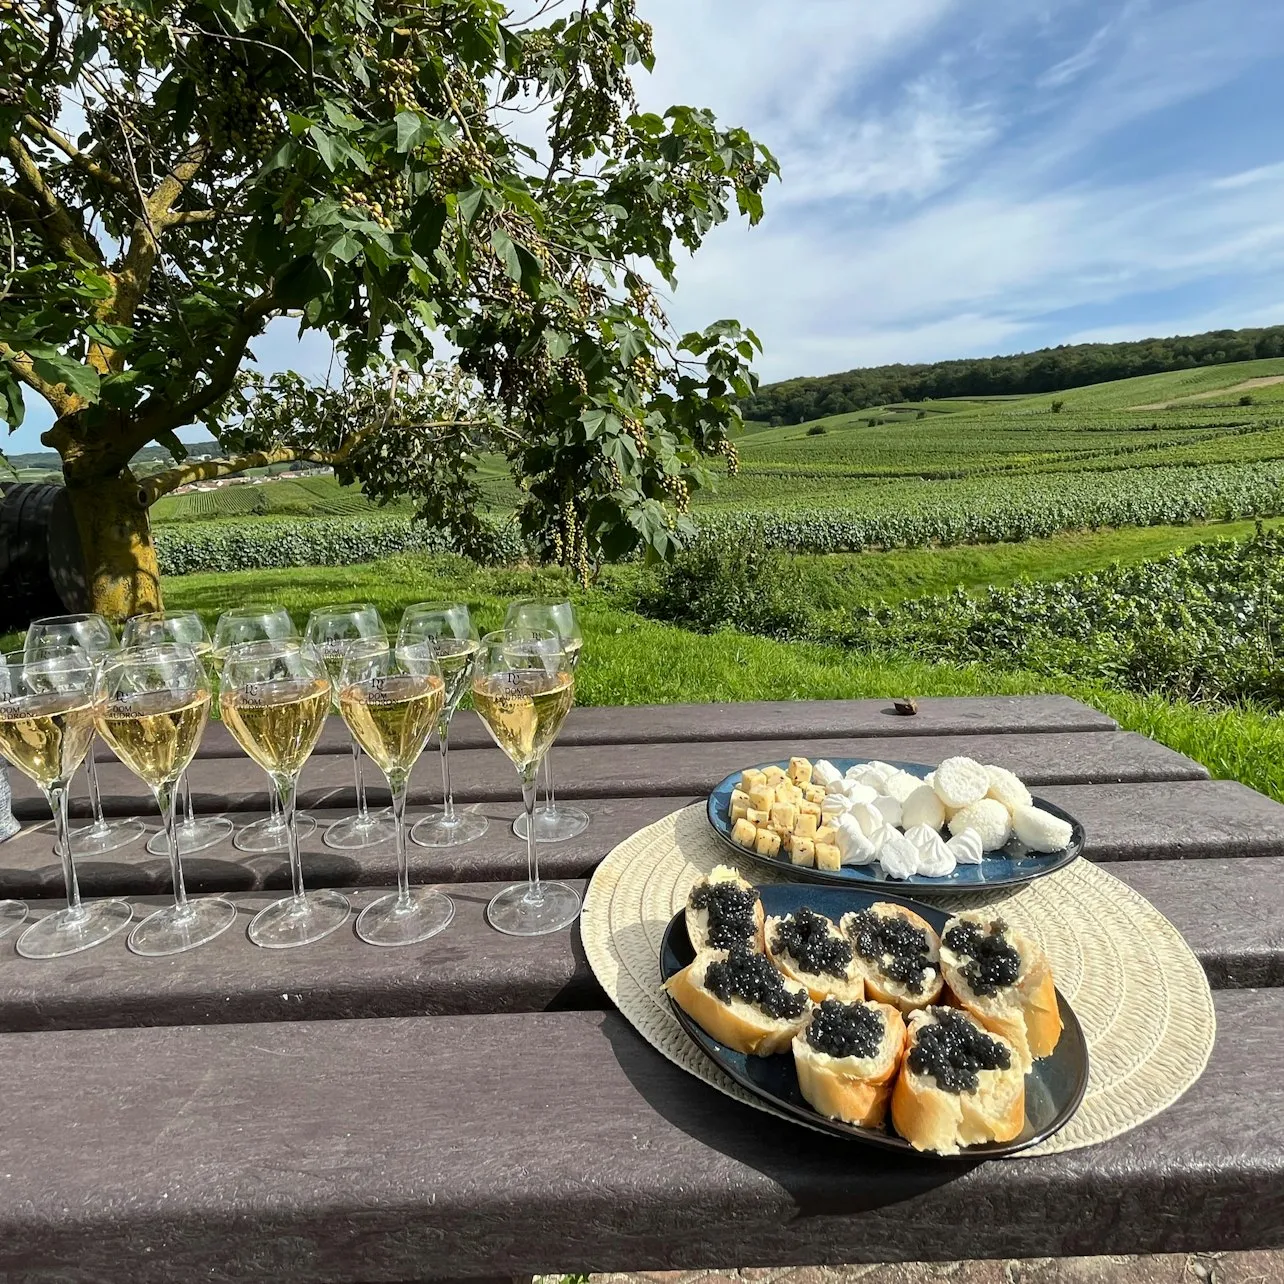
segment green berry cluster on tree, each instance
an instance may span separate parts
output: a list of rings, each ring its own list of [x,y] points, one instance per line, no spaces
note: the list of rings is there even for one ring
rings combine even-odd
[[[49,401],[57,419],[43,439],[59,451],[100,609],[119,616],[160,601],[146,506],[208,464],[184,466],[175,429],[203,421],[236,456],[217,468],[227,473],[270,456],[327,458],[374,495],[411,494],[425,517],[467,541],[478,536],[472,462],[481,448],[502,450],[523,487],[522,528],[539,549],[579,568],[637,550],[668,557],[689,533],[689,496],[708,482],[707,459],[732,453],[740,400],[753,393],[754,335],[730,320],[686,336],[672,332],[651,283],[673,283],[678,250],[692,251],[734,211],[756,223],[775,160],[742,130],[722,128],[708,112],[676,105],[662,116],[638,111],[631,76],[653,64],[650,31],[629,0],[553,0],[523,22],[494,0],[0,0],[0,415],[16,428],[32,391]],[[245,415],[243,368],[268,322],[282,314],[331,337],[347,369],[359,414],[278,418]],[[151,441],[169,446],[181,466],[138,484],[128,460]],[[459,372],[446,397],[434,356],[455,352]]]

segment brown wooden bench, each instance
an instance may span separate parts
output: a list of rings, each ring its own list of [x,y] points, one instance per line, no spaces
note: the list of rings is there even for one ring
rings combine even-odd
[[[581,838],[540,850],[548,874],[582,880],[611,847],[639,827],[697,798],[731,769],[791,752],[929,761],[960,751],[1011,765],[1085,822],[1088,855],[1148,897],[1187,936],[1215,987],[1218,1041],[1205,1076],[1173,1109],[1113,1142],[1060,1156],[962,1167],[904,1160],[814,1136],[727,1100],[657,1055],[610,1006],[589,970],[575,931],[526,942],[490,931],[482,910],[499,883],[524,874],[525,850],[506,827],[518,806],[513,774],[471,714],[460,716],[454,761],[457,798],[493,818],[486,838],[453,852],[412,848],[412,877],[451,885],[458,917],[443,935],[409,950],[373,950],[347,930],[300,951],[258,951],[237,928],[192,953],[151,961],[129,954],[122,937],[74,958],[34,963],[0,941],[0,1057],[5,1088],[0,1158],[0,1278],[403,1280],[565,1271],[1277,1247],[1284,1236],[1284,808],[1060,697],[922,701],[917,717],[900,718],[878,701],[575,710],[556,751],[559,781],[594,817]],[[264,778],[214,726],[191,773],[200,809],[252,820],[265,806]],[[288,881],[283,855],[247,856],[226,845],[187,859],[189,889],[227,891],[248,917]],[[0,847],[0,894],[26,896],[36,914],[58,907],[61,878],[44,823]],[[307,881],[349,888],[358,907],[394,880],[392,844],[355,854],[322,847],[319,830],[304,846]],[[137,845],[79,865],[85,894],[128,893],[140,907],[164,901],[168,865]],[[336,723],[303,773],[302,792],[323,826],[353,801],[346,733]],[[114,763],[101,772],[112,812],[152,814],[135,781]],[[437,802],[436,762],[423,762],[413,796]],[[43,803],[19,787],[19,814],[43,823]]]

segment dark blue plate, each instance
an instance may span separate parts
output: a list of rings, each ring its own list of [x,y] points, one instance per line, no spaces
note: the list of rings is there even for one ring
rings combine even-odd
[[[723,780],[708,797],[707,814],[712,828],[737,855],[766,868],[789,871],[790,877],[803,881],[842,887],[874,886],[889,891],[907,889],[917,896],[937,892],[976,891],[1021,885],[1065,867],[1082,853],[1085,831],[1077,820],[1056,805],[1036,797],[1032,800],[1039,807],[1071,823],[1073,828],[1070,845],[1057,853],[1033,853],[1014,837],[1003,850],[986,853],[980,865],[958,865],[952,875],[936,878],[919,875],[903,880],[889,878],[878,864],[844,867],[836,872],[792,865],[786,855],[768,859],[732,841],[729,816],[730,796],[740,779],[739,771]],[[895,762],[889,764],[923,778],[935,768],[922,764]],[[870,759],[830,759],[841,772]],[[775,764],[783,769],[789,765],[787,760]]]
[[[735,1052],[711,1037],[670,998],[670,1005],[680,1023],[702,1051],[736,1082],[780,1112],[830,1134],[933,1159],[979,1159],[1011,1155],[1038,1143],[1060,1130],[1076,1112],[1087,1086],[1089,1062],[1087,1045],[1074,1011],[1058,990],[1058,1003],[1064,1030],[1052,1054],[1035,1062],[1025,1081],[1026,1126],[1016,1140],[969,1146],[954,1157],[919,1152],[893,1131],[889,1122],[884,1129],[859,1127],[823,1117],[809,1106],[799,1089],[791,1053],[760,1057]],[[780,916],[806,906],[836,922],[848,911],[859,911],[881,900],[907,906],[927,921],[939,934],[950,915],[928,905],[878,891],[772,883],[757,888],[767,916]],[[661,944],[660,971],[665,981],[692,961],[694,954],[686,929],[684,911],[678,911],[668,926]]]

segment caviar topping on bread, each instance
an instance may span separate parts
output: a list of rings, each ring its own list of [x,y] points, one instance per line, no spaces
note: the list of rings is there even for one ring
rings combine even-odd
[[[864,974],[867,997],[895,1005],[904,1013],[936,1002],[944,988],[939,969],[940,940],[927,922],[908,908],[880,901],[862,911],[848,913],[841,920],[840,929],[851,944],[857,962]]]
[[[891,1108],[895,1129],[917,1149],[952,1155],[965,1146],[1016,1139],[1023,1129],[1025,1118],[1024,1071],[1012,1046],[1000,1036],[988,1032],[968,1014],[953,1008],[931,1007],[909,1015],[907,1049],[892,1093]]]
[[[791,1041],[799,1087],[804,1098],[819,1114],[855,1125],[877,1127],[884,1122],[894,1080],[899,1069],[906,1037],[904,1021],[896,1007],[876,1002],[845,1003],[831,997],[813,1009],[805,1029]]]
[[[727,950],[739,947],[760,952],[763,948],[764,912],[756,890],[731,867],[719,865],[707,877],[700,880],[691,888],[685,911],[685,920],[692,947],[697,951],[709,948]]]
[[[804,907],[793,914],[767,918],[765,926],[766,949],[773,962],[788,977],[806,987],[812,999],[818,1002],[830,995],[853,1003],[864,998],[864,985],[862,969],[855,959],[851,943],[827,917]]]
[[[785,1051],[806,1022],[811,1007],[806,987],[785,977],[764,954],[740,950],[730,951],[706,950],[698,953],[692,963],[670,978],[664,986],[679,1006],[713,1038],[738,1052],[766,1056]]]
[[[1049,1055],[1055,1048],[1063,1029],[1050,964],[1035,942],[1000,919],[971,911],[950,920],[942,934],[941,965],[947,983],[960,1004],[988,1030],[1005,1038],[1015,1049],[1023,1068],[1028,1070],[1033,1060]]]

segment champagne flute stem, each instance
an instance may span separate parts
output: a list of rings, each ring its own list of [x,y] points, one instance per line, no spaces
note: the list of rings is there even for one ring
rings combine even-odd
[[[398,876],[398,894],[396,903],[398,907],[409,907],[410,901],[407,842],[404,819],[408,790],[408,781],[406,777],[396,782],[390,779],[391,801],[396,840],[396,845]]]
[[[542,764],[545,776],[546,810],[553,813],[556,809],[555,786],[550,752],[546,754]]]
[[[94,832],[100,832],[106,828],[106,824],[103,812],[98,775],[94,753],[94,744],[91,738],[90,748],[85,761],[93,819],[92,828]]]
[[[46,793],[54,818],[57,843],[56,849],[60,855],[69,909],[76,914],[83,913],[77,878],[70,846],[70,828],[68,812],[68,790],[65,782],[50,787]]]
[[[540,886],[538,862],[538,848],[535,835],[534,811],[537,789],[538,765],[521,773],[522,790],[527,822],[526,828],[528,863],[528,899],[537,903],[542,897],[542,891]]]
[[[297,785],[297,778],[282,776],[273,778],[287,833],[287,843],[294,900],[302,901],[304,893],[300,851],[295,820]]]
[[[173,783],[164,783],[156,789],[157,802],[164,825],[171,870],[175,904],[179,909],[187,908],[187,899],[178,849],[177,834],[177,795]]]
[[[194,812],[190,782],[187,772],[185,771],[182,778],[182,785],[184,798],[185,818],[184,823],[189,828],[195,824]]]
[[[361,748],[354,737],[352,744],[356,790],[357,810],[357,817],[359,822],[364,823],[368,820],[368,811],[365,791]]]
[[[443,819],[446,824],[454,824],[455,818],[449,768],[449,746],[448,742],[449,720],[445,719],[438,726],[439,742],[439,750],[443,787]]]

